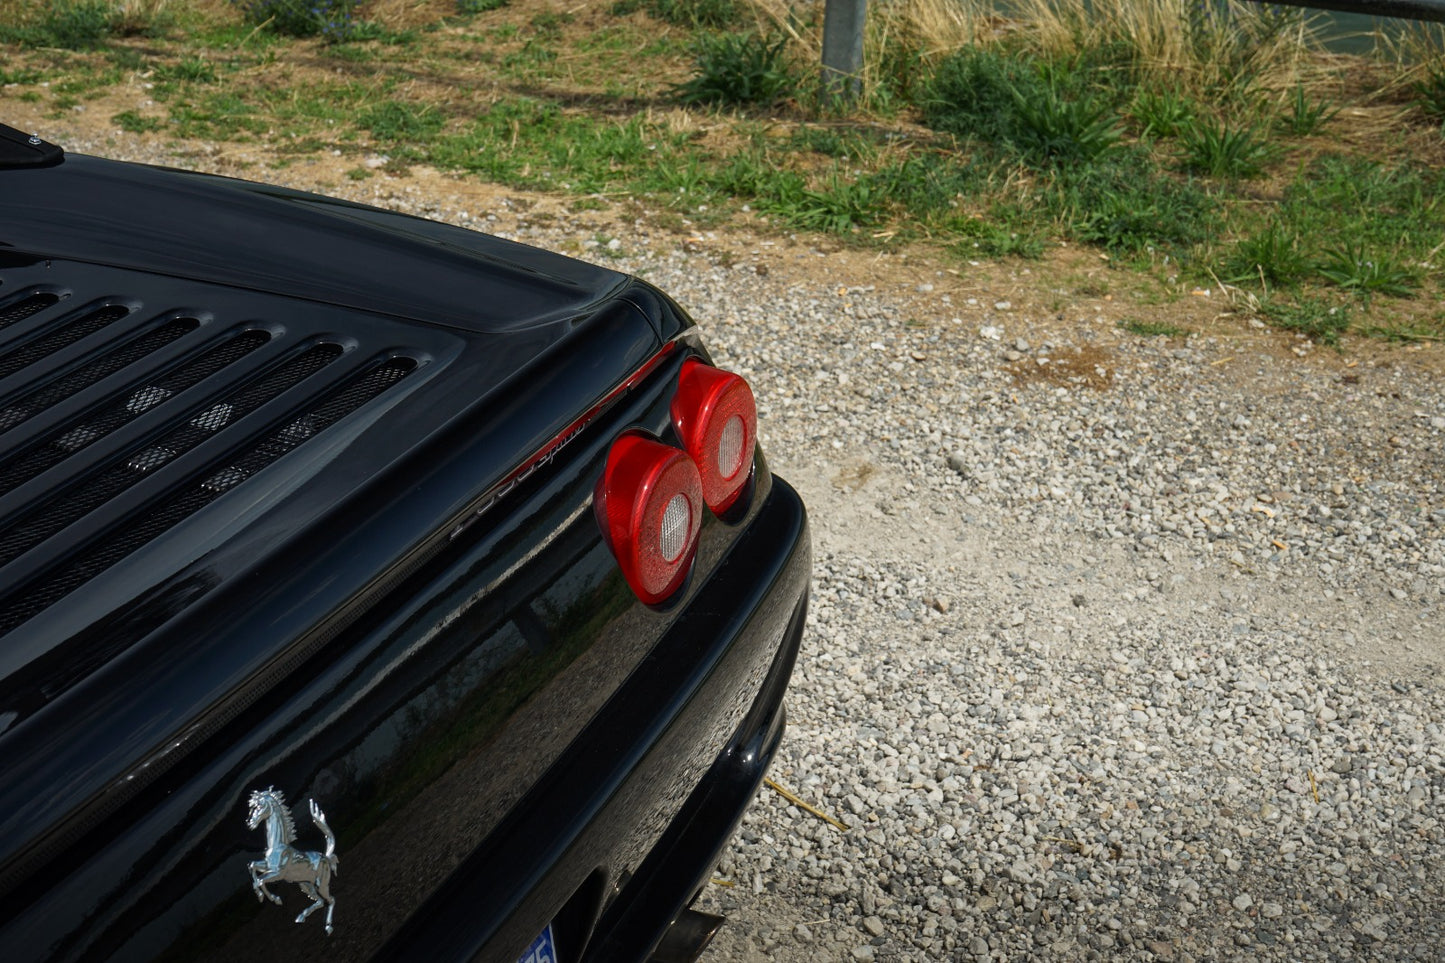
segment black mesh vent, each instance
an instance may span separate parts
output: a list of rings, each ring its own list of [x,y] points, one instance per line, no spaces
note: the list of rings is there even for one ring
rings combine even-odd
[[[0,309],[0,329],[7,327],[57,303],[60,299],[58,295],[47,293],[40,293],[31,295],[5,307]]]
[[[270,334],[262,331],[248,331],[204,353],[189,363],[175,368],[141,386],[132,388],[124,396],[113,398],[41,438],[25,452],[6,457],[0,463],[0,493],[7,492],[54,466],[75,452],[112,432],[168,398],[200,383],[270,341]],[[11,424],[17,424],[43,407],[32,405],[29,411],[17,407],[0,411],[0,426],[8,427],[6,411],[13,412]]]
[[[151,444],[110,463],[109,467],[32,507],[0,536],[0,564],[4,564],[76,521],[143,479],[148,473],[214,436],[216,432],[306,379],[342,354],[342,348],[334,344],[319,344],[237,390],[224,401],[213,403],[201,410],[191,412],[187,420]],[[61,457],[94,441],[97,436],[87,423],[57,437],[51,447],[62,449]],[[127,406],[137,414],[167,399],[170,393],[153,385],[132,394]]]
[[[228,491],[389,388],[416,367],[412,359],[395,359],[360,375],[337,387],[300,415],[273,429],[163,501],[157,501],[67,562],[20,588],[0,610],[0,635],[20,625]]]
[[[129,308],[117,305],[109,305],[71,319],[47,335],[0,356],[0,380],[94,333],[129,314]]]
[[[123,368],[157,351],[198,327],[199,321],[193,318],[178,318],[127,342],[113,347],[105,354],[67,375],[17,398],[0,410],[0,434]]]

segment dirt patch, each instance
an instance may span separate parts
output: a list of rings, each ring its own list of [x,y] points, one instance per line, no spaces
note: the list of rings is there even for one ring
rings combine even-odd
[[[1096,346],[1068,348],[1054,354],[1043,354],[1023,359],[1006,366],[1018,385],[1042,384],[1068,388],[1084,387],[1102,391],[1112,387],[1114,374],[1113,360],[1109,352]]]

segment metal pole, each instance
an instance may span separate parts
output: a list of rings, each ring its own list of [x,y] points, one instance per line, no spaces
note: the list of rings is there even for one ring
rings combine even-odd
[[[822,55],[823,76],[827,94],[834,102],[847,102],[852,100],[860,91],[863,65],[864,31],[867,0],[826,0]]]
[[[1256,2],[1346,12],[1383,17],[1441,22],[1445,22],[1445,0],[1252,0]]]

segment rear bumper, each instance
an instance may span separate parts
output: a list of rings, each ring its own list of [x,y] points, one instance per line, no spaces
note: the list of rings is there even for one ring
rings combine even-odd
[[[805,617],[811,564],[806,512],[794,489],[775,478],[758,510],[704,583],[692,587],[666,634],[581,734],[498,828],[451,875],[435,897],[384,950],[382,958],[510,962],[551,922],[564,963],[645,960],[706,880],[759,784],[782,736],[784,692],[798,652]]]

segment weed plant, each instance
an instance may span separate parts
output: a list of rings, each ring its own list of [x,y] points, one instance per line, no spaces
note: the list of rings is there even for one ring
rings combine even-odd
[[[1274,152],[1255,126],[1236,127],[1222,121],[1202,121],[1184,126],[1180,131],[1181,165],[1184,170],[1217,178],[1238,179],[1253,177],[1261,173]]]
[[[459,13],[465,15],[474,15],[502,8],[508,4],[511,0],[456,0],[456,8]]]
[[[1016,130],[1014,140],[1021,153],[1036,165],[1078,161],[1095,161],[1117,144],[1121,136],[1117,116],[1109,105],[1092,97],[1070,97],[1062,94],[1055,83],[1049,82],[1033,91],[1033,98],[1015,91]]]
[[[1174,89],[1166,88],[1155,90],[1146,88],[1138,91],[1130,108],[1130,113],[1137,126],[1141,139],[1176,137],[1182,130],[1193,123],[1197,115],[1197,108],[1190,99]]]
[[[1342,288],[1367,295],[1378,293],[1396,297],[1407,297],[1413,294],[1418,284],[1416,273],[1404,268],[1384,252],[1368,250],[1362,242],[1348,242],[1327,247],[1317,273]]]
[[[1293,88],[1287,107],[1287,112],[1280,117],[1279,126],[1286,133],[1301,137],[1310,136],[1338,113],[1338,108],[1324,100],[1313,101],[1308,98],[1303,84],[1298,84]]]
[[[1312,263],[1301,249],[1298,236],[1279,224],[1272,222],[1263,229],[1241,239],[1226,256],[1223,266],[1223,279],[1230,284],[1249,285],[1257,283],[1266,288],[1271,285],[1296,285],[1311,273]]]
[[[925,123],[937,130],[979,142],[1001,144],[1016,143],[1020,125],[1018,106],[1021,102],[1042,100],[1046,86],[1037,61],[1027,53],[1012,54],[1000,49],[988,47],[968,47],[942,60],[935,69],[920,107]]]
[[[788,38],[782,35],[768,38],[750,32],[741,34],[703,35],[698,39],[694,52],[696,72],[692,78],[673,89],[681,103],[704,104],[768,106],[792,95],[796,87],[796,78],[787,53]]]
[[[1173,253],[1177,258],[1185,258],[1192,248],[1205,242],[1220,224],[1217,198],[1192,180],[1175,178],[1161,172],[1144,150],[1137,148],[1122,152],[1106,163],[1060,170],[1042,194],[1042,207],[1072,238],[1119,253],[1137,255],[1155,249]]]

